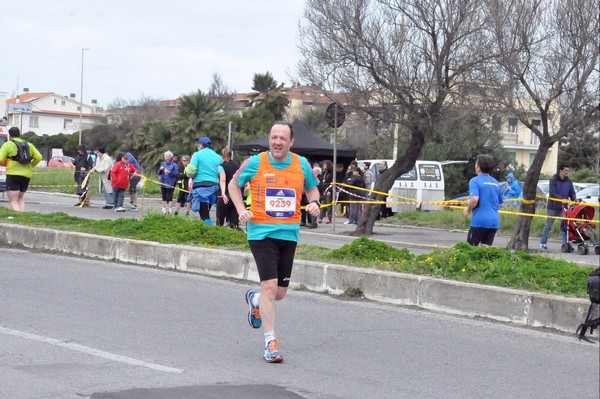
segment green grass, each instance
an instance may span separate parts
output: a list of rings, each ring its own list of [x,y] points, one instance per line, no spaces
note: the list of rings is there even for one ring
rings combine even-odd
[[[37,190],[49,192],[58,192],[72,194],[76,194],[76,184],[74,180],[74,169],[68,168],[47,167],[45,168],[35,168],[33,171],[33,176],[30,183],[30,188]],[[160,194],[160,190],[159,185],[151,181],[147,181],[146,187],[144,189],[144,195],[155,196]],[[99,193],[99,175],[95,173],[90,176],[91,189],[91,193]],[[147,176],[149,179],[158,180],[158,176]],[[138,195],[143,195],[140,191]]]
[[[434,227],[449,230],[455,229],[460,230],[468,230],[469,228],[471,217],[465,218],[460,209],[447,209],[438,211],[409,211],[398,213],[391,217],[384,219],[385,223],[426,227]],[[546,210],[545,208],[536,210],[536,214],[542,217],[532,217],[530,231],[530,236],[535,237],[541,237],[546,221]],[[498,233],[504,235],[511,235],[515,227],[519,215],[507,214],[503,212],[500,216],[500,228]],[[550,233],[550,237],[561,238],[560,223],[556,220]],[[502,211],[511,212],[518,212],[518,208],[506,208]]]
[[[397,249],[385,243],[362,237],[338,249],[334,250],[312,245],[298,245],[296,258],[301,259],[327,262],[360,267],[439,277],[461,281],[577,297],[586,298],[587,275],[594,269],[566,261],[518,251],[513,252],[498,248],[472,247],[465,243],[460,243],[451,248],[417,256],[406,249]],[[4,223],[13,223],[23,225],[157,242],[200,246],[242,251],[249,251],[245,233],[226,228],[206,225],[201,221],[178,217],[167,218],[157,213],[146,214],[142,220],[125,218],[116,220],[92,220],[75,217],[62,213],[43,214],[31,212],[17,213],[0,206],[0,220]]]

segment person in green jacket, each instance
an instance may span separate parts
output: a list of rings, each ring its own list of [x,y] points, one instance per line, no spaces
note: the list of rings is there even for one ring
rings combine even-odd
[[[0,149],[0,165],[6,161],[6,184],[8,195],[10,209],[17,211],[25,211],[24,195],[27,190],[32,174],[32,168],[36,166],[42,159],[41,153],[29,142],[29,148],[33,161],[26,165],[20,163],[16,158],[18,151],[17,145],[14,142],[25,142],[20,137],[20,130],[16,127],[9,128],[9,136],[10,140],[4,143]]]

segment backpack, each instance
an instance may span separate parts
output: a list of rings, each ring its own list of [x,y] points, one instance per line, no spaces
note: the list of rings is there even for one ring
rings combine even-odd
[[[29,143],[26,141],[18,141],[12,140],[15,145],[16,145],[17,149],[17,155],[10,157],[10,159],[18,162],[24,165],[29,165],[33,160],[30,149]]]
[[[591,342],[585,335],[589,327],[591,335],[595,329],[600,327],[600,318],[594,319],[596,308],[600,303],[600,267],[590,273],[587,281],[589,297],[591,302],[586,319],[583,323],[579,325],[576,331],[580,340],[584,340],[588,342]]]

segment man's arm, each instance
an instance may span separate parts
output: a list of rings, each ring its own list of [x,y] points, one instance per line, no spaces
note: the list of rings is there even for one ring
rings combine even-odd
[[[470,198],[466,208],[463,212],[463,215],[466,217],[470,214],[473,209],[477,206],[479,200],[479,196],[472,196]]]
[[[219,167],[219,186],[221,191],[221,195],[224,203],[227,204],[229,203],[229,199],[226,194],[226,175],[224,171],[220,169],[223,167]]]
[[[318,216],[320,212],[320,207],[318,203],[320,196],[317,186],[316,186],[311,189],[306,191],[306,196],[309,203],[307,204],[305,210],[313,216]],[[318,202],[313,202],[313,201],[317,201]]]
[[[228,186],[230,199],[233,203],[238,213],[239,217],[239,221],[245,223],[253,218],[253,213],[245,208],[245,204],[243,200],[241,189],[237,181],[237,177],[233,177]]]
[[[43,157],[41,153],[37,150],[37,148],[30,143],[30,149],[32,149],[32,153],[33,159],[31,166],[34,167],[42,161]]]

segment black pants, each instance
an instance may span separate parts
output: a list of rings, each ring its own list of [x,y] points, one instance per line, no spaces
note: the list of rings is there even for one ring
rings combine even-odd
[[[200,208],[199,213],[201,220],[210,220],[210,213],[211,205],[205,202],[201,202],[200,204]]]
[[[229,227],[233,228],[237,228],[239,224],[239,216],[235,207],[231,199],[228,204],[225,204],[222,198],[219,198],[216,205],[217,207],[216,211],[217,225],[222,227],[225,223],[226,219],[229,223]]]

